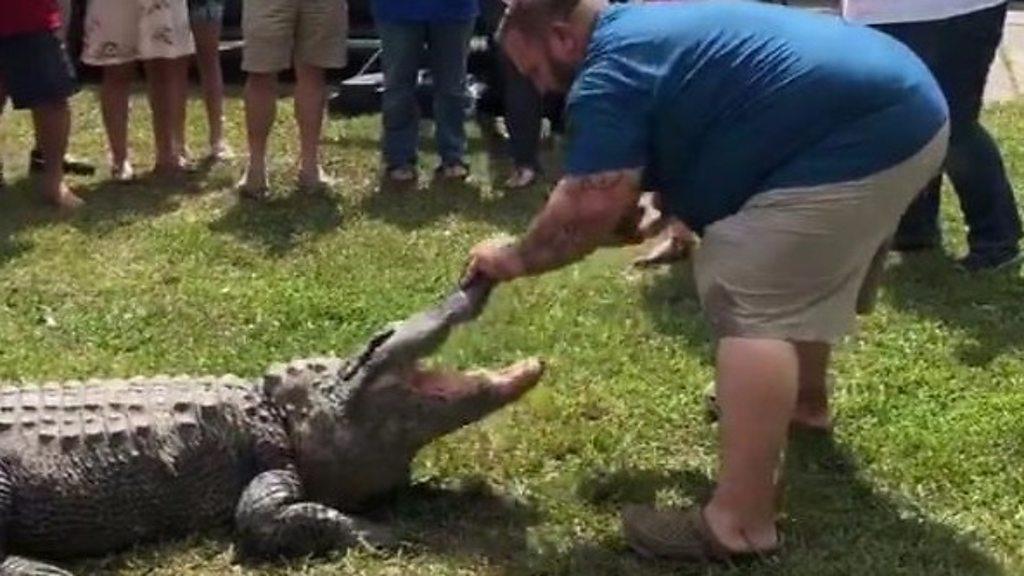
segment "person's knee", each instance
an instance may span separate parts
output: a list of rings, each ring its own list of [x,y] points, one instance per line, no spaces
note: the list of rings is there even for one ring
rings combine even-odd
[[[44,118],[48,118],[66,114],[69,112],[69,106],[67,98],[59,98],[47,102],[41,103],[33,107],[32,110],[33,114]]]
[[[297,84],[307,87],[318,87],[324,85],[325,72],[323,68],[308,64],[297,64],[295,67],[296,78]]]
[[[246,83],[246,87],[250,90],[265,91],[269,92],[276,88],[277,82],[277,73],[248,72]]]
[[[129,64],[124,64],[108,66],[104,67],[102,75],[103,84],[121,86],[126,86],[133,81],[135,74],[134,62]]]

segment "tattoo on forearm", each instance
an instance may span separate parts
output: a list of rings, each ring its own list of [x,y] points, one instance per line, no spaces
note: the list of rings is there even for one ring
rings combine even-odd
[[[518,244],[518,251],[527,272],[533,274],[550,270],[583,257],[598,246],[592,234],[588,234],[580,225],[570,222],[561,222],[551,226],[536,226]]]
[[[606,216],[610,214],[620,218],[626,210],[616,205],[614,189],[629,184],[639,187],[639,172],[634,170],[618,170],[580,177],[567,177],[560,182],[555,194],[559,197],[558,201],[551,204],[539,215],[517,246],[517,251],[528,274],[535,274],[556,268],[582,258],[606,242],[608,235],[619,232],[613,228],[622,223],[617,220],[613,222]]]

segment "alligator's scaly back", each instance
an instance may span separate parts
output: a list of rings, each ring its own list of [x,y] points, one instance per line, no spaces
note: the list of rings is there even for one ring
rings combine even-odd
[[[75,555],[108,550],[143,540],[228,523],[243,486],[263,467],[273,467],[286,460],[288,444],[276,412],[262,401],[262,396],[254,383],[230,376],[203,378],[177,377],[97,381],[2,389],[0,393],[0,462],[7,480],[18,489],[11,494],[10,508],[14,511],[6,529],[10,545],[51,556]]]

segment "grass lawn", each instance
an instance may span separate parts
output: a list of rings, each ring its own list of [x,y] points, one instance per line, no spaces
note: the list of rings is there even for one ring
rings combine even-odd
[[[252,571],[233,565],[229,535],[215,533],[72,566],[82,573],[139,575],[284,574],[589,576],[695,574],[1024,575],[1024,281],[1019,272],[970,276],[955,271],[948,257],[935,255],[892,261],[878,310],[839,353],[834,367],[838,429],[834,444],[798,447],[790,459],[785,553],[774,561],[743,567],[685,568],[641,562],[628,554],[618,533],[617,510],[625,502],[689,502],[706,495],[715,466],[715,431],[702,419],[700,392],[712,376],[710,348],[686,267],[640,274],[627,270],[632,250],[607,251],[564,271],[502,287],[478,322],[457,332],[436,360],[454,366],[497,365],[529,354],[546,357],[550,368],[541,386],[515,407],[427,448],[414,466],[419,488],[401,496],[384,513],[410,545],[399,553],[380,556],[358,551],[343,557],[273,564]],[[397,193],[377,190],[378,117],[330,122],[325,134],[326,167],[343,181],[329,197],[294,196],[295,129],[286,98],[273,139],[274,198],[266,204],[239,203],[230,190],[241,165],[217,167],[180,188],[105,184],[101,178],[72,180],[89,204],[79,215],[61,220],[36,202],[24,173],[31,132],[27,114],[4,114],[2,153],[11,185],[0,194],[0,379],[41,380],[186,372],[255,375],[272,361],[329,352],[345,355],[380,326],[435,302],[454,284],[471,244],[492,234],[521,232],[545,198],[545,187],[508,194],[495,185],[508,169],[473,128],[473,183]],[[986,119],[1000,141],[1019,190],[1024,190],[1024,105],[989,109]],[[75,98],[73,152],[103,165],[105,143],[95,93]],[[136,97],[131,127],[137,165],[144,169],[150,158],[148,108]],[[242,103],[232,98],[227,107],[229,137],[236,150],[244,149]],[[949,254],[963,250],[963,229],[952,197],[946,205]],[[199,101],[189,104],[192,150],[203,151],[205,124]]]

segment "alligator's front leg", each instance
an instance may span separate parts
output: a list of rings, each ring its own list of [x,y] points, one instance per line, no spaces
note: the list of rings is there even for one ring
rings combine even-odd
[[[6,556],[6,545],[11,517],[14,487],[4,466],[0,463],[0,576],[74,576],[69,572],[48,564],[16,556]]]
[[[236,509],[235,518],[241,554],[246,557],[259,558],[316,554],[347,548],[360,543],[375,547],[389,546],[392,539],[386,530],[372,523],[350,517],[332,508],[316,503],[302,501],[302,486],[297,474],[290,470],[271,470],[258,475],[244,491]]]

